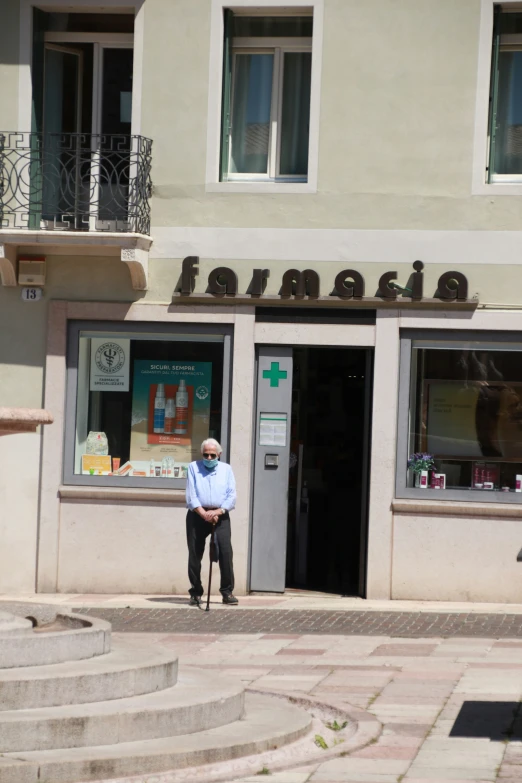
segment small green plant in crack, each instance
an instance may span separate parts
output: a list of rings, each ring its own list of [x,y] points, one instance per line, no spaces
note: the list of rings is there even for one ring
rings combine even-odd
[[[333,720],[333,721],[325,724],[327,728],[331,730],[336,732],[341,731],[348,725],[348,721],[344,721],[340,724],[336,721],[338,720]]]
[[[328,749],[328,745],[324,739],[321,735],[316,734],[314,740],[314,741],[316,745],[324,750]]]
[[[336,746],[340,744],[344,743],[345,740],[343,738],[337,737],[334,740],[333,745]]]
[[[260,775],[270,775],[272,774],[268,768],[266,767],[264,767],[255,774]]]

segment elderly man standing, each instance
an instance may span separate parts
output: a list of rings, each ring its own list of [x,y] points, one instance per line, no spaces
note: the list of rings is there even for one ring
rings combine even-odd
[[[218,547],[218,556],[221,578],[220,590],[223,604],[235,605],[239,602],[233,594],[234,582],[230,519],[229,512],[235,508],[236,494],[235,478],[231,466],[219,460],[223,448],[215,439],[206,439],[201,446],[202,459],[189,464],[186,491],[187,515],[186,524],[188,551],[188,573],[190,584],[190,606],[199,606],[204,591],[201,581],[201,563],[205,548],[205,541],[215,525],[215,537]]]

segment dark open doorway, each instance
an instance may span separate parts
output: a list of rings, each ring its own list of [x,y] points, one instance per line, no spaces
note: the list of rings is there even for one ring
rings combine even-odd
[[[365,596],[368,457],[372,364],[371,349],[308,347],[294,349],[293,360],[292,416],[288,508],[286,586],[353,596]]]

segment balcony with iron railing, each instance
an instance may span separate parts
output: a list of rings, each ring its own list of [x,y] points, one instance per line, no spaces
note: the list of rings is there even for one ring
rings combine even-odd
[[[4,263],[0,251],[0,270],[4,284],[14,284],[5,279],[11,277],[8,267],[12,265],[16,246],[34,246],[69,245],[78,248],[87,246],[114,247],[121,249],[121,257],[130,267],[134,288],[147,288],[142,272],[150,242],[151,155],[152,143],[150,139],[136,135],[12,132],[0,132],[0,239]]]

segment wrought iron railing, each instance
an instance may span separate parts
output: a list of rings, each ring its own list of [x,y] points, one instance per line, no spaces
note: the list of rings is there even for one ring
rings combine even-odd
[[[150,233],[151,157],[152,140],[140,136],[130,135],[10,132],[0,132],[0,227],[6,229],[41,229],[79,231],[108,231]]]

